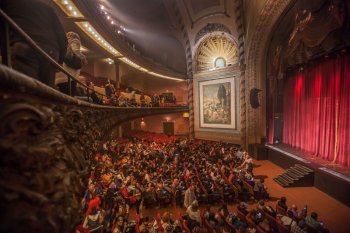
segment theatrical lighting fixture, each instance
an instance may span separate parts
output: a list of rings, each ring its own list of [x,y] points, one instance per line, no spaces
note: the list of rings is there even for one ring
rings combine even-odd
[[[110,58],[107,58],[106,61],[109,62],[107,63],[111,65],[114,64],[114,60]]]

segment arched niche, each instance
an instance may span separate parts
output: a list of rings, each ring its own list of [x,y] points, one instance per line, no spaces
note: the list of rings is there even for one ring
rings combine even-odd
[[[195,73],[209,71],[213,71],[219,68],[229,67],[233,67],[234,65],[238,65],[239,60],[239,56],[236,41],[229,34],[222,32],[216,33],[211,33],[199,40],[196,46],[194,58],[195,63],[194,68]]]

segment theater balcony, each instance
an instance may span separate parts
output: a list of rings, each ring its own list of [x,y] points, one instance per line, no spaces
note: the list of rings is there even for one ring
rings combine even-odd
[[[60,229],[60,232],[70,232],[77,217],[81,216],[80,200],[83,182],[82,177],[86,177],[89,160],[95,153],[102,140],[107,139],[120,123],[136,118],[158,114],[184,112],[188,111],[188,107],[124,108],[96,105],[85,102],[63,94],[45,85],[40,82],[4,66],[0,64],[0,152],[1,156],[0,183],[1,188],[0,195],[2,201],[1,205],[6,212],[6,221],[2,222],[12,229],[11,224],[20,218],[23,223],[23,227],[30,225],[39,232],[44,232],[48,229]],[[27,232],[23,228],[21,232]]]

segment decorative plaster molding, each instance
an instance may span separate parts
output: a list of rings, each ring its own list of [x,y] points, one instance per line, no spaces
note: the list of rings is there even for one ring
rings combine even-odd
[[[220,23],[209,23],[204,27],[196,34],[194,43],[197,44],[197,43],[201,38],[209,33],[215,32],[218,31],[225,32],[229,34],[231,34],[231,32],[229,28],[224,25]]]

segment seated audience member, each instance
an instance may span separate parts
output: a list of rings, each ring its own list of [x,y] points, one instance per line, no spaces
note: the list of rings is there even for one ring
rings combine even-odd
[[[100,98],[99,98],[94,89],[94,85],[93,82],[87,82],[87,86],[89,87],[88,93],[88,97],[90,97],[93,103],[100,104],[101,102]]]
[[[89,229],[89,230],[93,230],[99,228],[101,226],[103,219],[103,217],[100,211],[97,211],[96,207],[92,207],[91,211],[86,217],[83,224],[83,227]]]
[[[128,102],[126,98],[124,96],[120,95],[117,100],[118,100],[118,106],[121,107],[128,107]]]
[[[181,233],[181,229],[179,229],[178,222],[179,221],[175,221],[171,218],[171,214],[169,212],[165,212],[162,217],[161,221],[162,227],[163,228],[165,233],[171,233],[180,231]]]
[[[188,223],[188,227],[191,229],[192,229],[196,226],[200,226],[202,224],[202,220],[200,214],[199,205],[198,207],[198,202],[195,200],[187,209],[186,213],[187,213],[189,219]]]
[[[293,213],[293,217],[294,219],[298,219],[299,217],[298,209],[296,205],[294,204],[291,206],[292,207],[287,210],[290,211]]]
[[[265,204],[265,202],[261,200],[260,202],[259,200],[258,209],[259,210],[260,210],[264,212],[269,214],[270,215],[274,217],[276,216],[276,213],[274,209],[270,206]]]
[[[112,230],[112,233],[125,233],[127,228],[127,223],[122,216],[118,216],[116,219],[116,223],[114,223],[114,226]]]
[[[226,225],[222,228],[222,233],[230,233],[231,232],[230,228]]]
[[[105,86],[105,92],[107,97],[110,98],[111,98],[114,93],[115,93],[115,89],[113,85],[113,83],[112,85],[110,81],[108,78],[107,84]]]
[[[271,228],[270,227],[270,223],[268,219],[266,218],[264,218],[258,225],[266,232],[270,232]]]
[[[259,179],[261,180],[257,180],[254,185],[253,192],[254,190],[254,194],[257,199],[267,199],[269,198],[269,194],[267,192],[267,188],[264,184],[264,179]]]
[[[145,217],[140,220],[140,222],[139,229],[140,233],[155,233],[157,232],[155,227],[156,225],[156,221],[152,221],[149,217]]]
[[[81,203],[83,207],[83,208],[87,208],[90,201],[91,200],[95,198],[96,196],[100,194],[100,192],[98,188],[97,189],[93,183],[90,183],[88,188],[85,193],[83,199],[82,198]]]
[[[291,232],[294,233],[307,233],[307,230],[305,221],[301,220],[300,222],[299,220],[299,223],[292,226],[291,228]]]
[[[305,218],[305,223],[310,226],[317,230],[323,230],[323,223],[319,221],[318,220],[318,214],[314,212],[312,212],[310,216]]]
[[[247,217],[249,217],[253,220],[255,224],[257,224],[262,221],[262,214],[254,209],[253,209],[248,213]]]
[[[249,214],[248,213],[247,207],[248,205],[244,202],[240,202],[240,203],[237,208],[239,211],[245,215]]]
[[[206,206],[206,209],[204,213],[204,216],[207,220],[211,226],[215,228],[216,224],[215,214],[211,211],[211,207],[209,206],[210,205]]]
[[[277,205],[286,211],[287,211],[288,207],[287,208],[286,202],[286,200],[287,202],[286,197],[281,197],[279,201],[278,200]]]
[[[145,96],[143,92],[140,94],[140,102],[142,107],[146,105]]]
[[[287,216],[282,216],[281,220],[282,224],[290,229],[296,225],[297,225],[297,222],[292,218],[294,218],[293,213],[292,211],[287,211]]]

